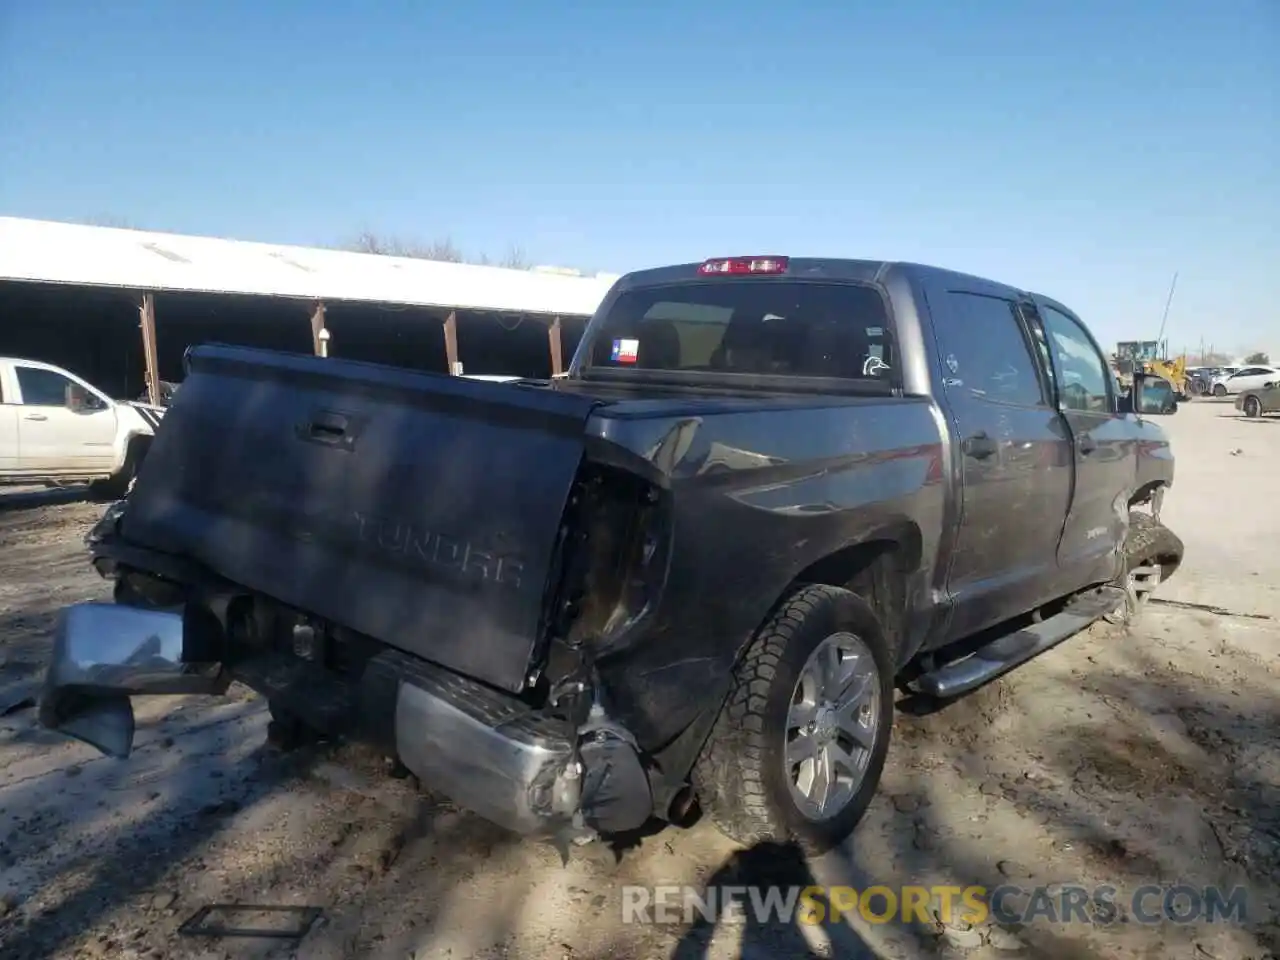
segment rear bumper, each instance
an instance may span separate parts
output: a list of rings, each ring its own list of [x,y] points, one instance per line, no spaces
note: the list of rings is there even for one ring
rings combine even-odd
[[[522,702],[502,692],[408,655],[393,651],[376,656],[367,667],[361,684],[362,724],[372,739],[391,744],[402,763],[422,781],[470,810],[517,833],[528,834],[562,831],[570,826],[581,800],[582,769],[575,749],[576,734],[571,724],[530,711]],[[394,704],[394,711],[383,714],[382,735],[378,728],[378,702]]]
[[[389,747],[423,783],[489,820],[521,834],[562,831],[572,823],[581,799],[582,769],[575,750],[576,736],[570,724],[532,712],[518,699],[405,654],[390,651],[370,659],[351,700],[349,731]],[[193,642],[191,627],[180,613],[92,602],[67,608],[61,620],[39,705],[42,725],[92,745],[108,756],[128,757],[134,736],[133,696],[155,694],[223,694],[232,678],[242,679],[261,693],[270,693],[249,666],[225,670],[218,664],[190,662],[192,652],[210,648]]]
[[[184,618],[181,613],[136,608],[105,603],[84,603],[67,608],[60,619],[37,712],[42,725],[92,745],[108,756],[123,758],[131,753],[135,723],[130,697],[139,694],[222,694],[231,681],[216,664],[192,662],[184,643]]]

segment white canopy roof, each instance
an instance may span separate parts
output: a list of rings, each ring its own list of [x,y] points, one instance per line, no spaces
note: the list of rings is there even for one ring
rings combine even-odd
[[[591,316],[617,275],[587,277],[348,252],[14,218],[0,217],[0,279],[161,291],[165,290],[269,296],[332,301],[355,301],[566,316]]]

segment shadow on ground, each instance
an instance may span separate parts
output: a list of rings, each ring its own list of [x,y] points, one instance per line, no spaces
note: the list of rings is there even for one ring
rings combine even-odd
[[[698,960],[928,955],[945,946],[982,953],[1017,946],[1028,957],[1262,957],[1280,950],[1280,702],[1274,667],[1232,652],[1212,631],[1179,641],[1160,625],[1196,613],[1161,611],[1150,627],[1131,635],[1105,627],[1068,642],[1074,652],[1051,655],[957,702],[921,715],[900,714],[882,793],[849,848],[809,863],[788,843],[735,850],[706,824],[636,838],[618,863],[607,849],[577,849],[567,868],[552,849],[513,836],[383,773],[376,761],[354,750],[323,748],[285,757],[264,751],[261,703],[233,702],[223,708],[141,713],[135,757],[117,765],[34,727],[29,707],[0,717],[0,888],[21,891],[0,917],[0,952],[5,958],[195,956],[342,958],[476,957],[597,959],[626,956]],[[1250,910],[1242,926],[1145,925],[1129,909],[1113,923],[987,922],[966,926],[934,904],[917,922],[775,922],[702,920],[648,927],[621,923],[623,884],[759,887],[849,883],[852,887],[1050,885],[1114,885],[1123,895],[1146,883],[1247,888]],[[57,581],[29,603],[0,611],[0,702],[37,679],[57,608],[101,588],[85,567],[79,546],[16,539],[9,523],[0,532],[11,550],[34,559],[23,593]],[[299,944],[179,938],[177,925],[205,902],[238,901],[320,905],[326,919]],[[4,518],[34,529],[36,519],[15,511]],[[1105,919],[1095,903],[1084,905],[1094,920]]]
[[[21,510],[91,501],[89,487],[82,485],[45,488],[20,488],[6,489],[0,486],[0,511]]]

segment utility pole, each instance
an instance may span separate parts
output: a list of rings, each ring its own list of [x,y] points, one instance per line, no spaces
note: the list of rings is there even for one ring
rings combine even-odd
[[[1157,338],[1158,343],[1163,343],[1165,329],[1167,322],[1170,307],[1174,294],[1178,277],[1178,270],[1174,273],[1164,309],[1161,324]]]

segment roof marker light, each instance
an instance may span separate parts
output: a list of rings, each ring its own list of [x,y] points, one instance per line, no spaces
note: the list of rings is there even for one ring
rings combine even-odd
[[[753,256],[709,259],[699,266],[698,273],[702,275],[762,275],[787,273],[788,258],[776,256]]]

